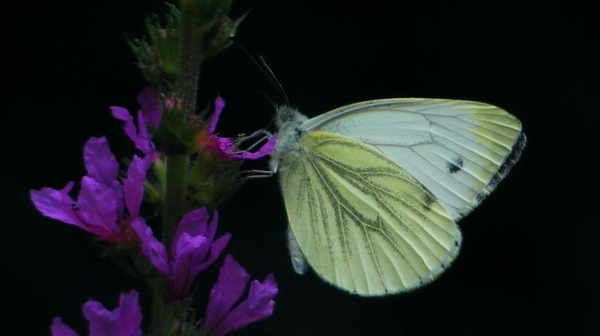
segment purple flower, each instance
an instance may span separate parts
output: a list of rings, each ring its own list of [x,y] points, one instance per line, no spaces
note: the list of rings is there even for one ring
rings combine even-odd
[[[219,151],[227,160],[246,159],[254,160],[270,154],[274,149],[276,141],[276,135],[272,135],[262,129],[247,137],[233,138],[220,137],[215,135],[216,127],[225,105],[225,101],[221,97],[217,97],[215,101],[215,109],[209,121],[208,129],[208,133],[205,139],[203,140],[204,148],[214,152]],[[268,140],[259,149],[253,152],[249,150],[243,150],[239,149],[239,145],[245,141],[258,138],[255,145],[266,138]]]
[[[173,238],[170,258],[168,258],[164,245],[152,236],[152,231],[141,219],[133,223],[133,227],[142,242],[142,253],[168,281],[168,293],[169,301],[183,300],[187,298],[193,281],[197,274],[212,264],[221,253],[230,239],[231,234],[227,233],[215,240],[218,218],[216,210],[209,224],[209,213],[204,207],[190,212],[183,217]]]
[[[138,298],[139,294],[133,289],[129,294],[121,293],[119,306],[112,311],[107,310],[101,303],[91,300],[87,301],[83,306],[83,311],[84,315],[89,322],[89,336],[110,336],[114,335],[133,336],[142,336],[141,326],[142,318],[141,309],[138,302]],[[51,332],[53,336],[78,336],[75,331],[63,323],[61,317],[56,317],[53,321],[51,328]]]
[[[141,108],[139,112],[144,116],[144,120],[146,120],[148,126],[155,128],[159,125],[161,118],[161,108],[159,98],[159,94],[153,86],[146,86],[140,93],[137,100]]]
[[[111,107],[112,114],[115,118],[126,122],[123,128],[126,135],[134,142],[135,146],[147,156],[151,156],[154,152],[154,147],[151,141],[151,136],[147,127],[156,128],[160,122],[161,116],[161,110],[157,91],[151,86],[146,86],[138,97],[138,102],[142,108],[138,111],[137,124],[136,128],[133,117],[126,108],[115,106]]]
[[[31,189],[31,198],[35,206],[43,215],[78,227],[108,242],[119,243],[129,241],[134,238],[128,228],[131,221],[137,218],[143,195],[143,186],[148,165],[148,161],[135,156],[129,166],[126,179],[121,184],[117,179],[119,168],[118,163],[111,152],[106,139],[102,138],[92,138],[85,144],[84,153],[84,161],[87,173],[82,179],[77,201],[69,195],[75,183],[70,182],[62,189],[43,188],[39,191]]]
[[[142,108],[138,114],[138,128],[134,125],[133,118],[126,109],[119,107],[112,107],[114,117],[125,122],[124,132],[144,154],[144,159],[134,156],[128,168],[127,177],[121,183],[118,179],[119,165],[111,151],[105,138],[91,138],[84,146],[84,159],[87,175],[82,178],[81,185],[77,200],[73,200],[70,195],[74,183],[70,182],[61,190],[46,188],[31,191],[31,197],[35,206],[43,215],[81,228],[108,242],[117,243],[129,242],[135,238],[131,233],[130,226],[138,217],[144,191],[144,183],[147,171],[152,162],[154,149],[147,126],[155,127],[160,120],[160,107],[156,91],[151,87],[146,87],[139,95],[138,100]]]
[[[278,288],[273,276],[270,273],[262,283],[256,280],[251,282],[247,298],[234,306],[246,291],[246,286],[250,276],[231,256],[227,255],[221,268],[217,283],[212,288],[204,319],[204,325],[208,328],[210,336],[220,336],[240,329],[250,324],[271,316],[274,308],[273,298],[278,294]]]

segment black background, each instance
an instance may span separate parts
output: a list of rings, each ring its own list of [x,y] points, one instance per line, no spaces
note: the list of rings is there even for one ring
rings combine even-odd
[[[592,47],[599,41],[590,21],[592,9],[570,4],[568,8],[549,1],[541,5],[434,4],[376,0],[354,4],[343,1],[235,1],[230,15],[235,19],[252,8],[238,35],[238,40],[253,56],[263,55],[289,95],[291,103],[312,116],[355,101],[394,97],[433,97],[478,100],[504,107],[522,121],[529,142],[518,164],[495,192],[461,223],[464,241],[460,256],[438,281],[408,294],[368,299],[349,295],[322,282],[316,275],[296,276],[289,263],[285,242],[285,214],[276,179],[254,179],[220,208],[220,230],[234,233],[227,251],[258,279],[273,271],[280,288],[273,317],[242,330],[235,335],[513,335],[546,333],[591,335],[600,333],[600,271],[597,162],[599,114],[596,96],[600,92]],[[145,15],[164,10],[163,1],[100,1],[4,2],[3,56],[1,199],[3,238],[0,245],[3,295],[3,335],[45,335],[54,316],[59,315],[82,334],[87,334],[87,324],[81,313],[81,305],[91,297],[114,309],[119,293],[138,287],[145,312],[149,304],[147,290],[100,256],[83,231],[40,216],[28,200],[28,189],[47,187],[62,188],[67,181],[78,180],[84,173],[82,148],[88,137],[107,135],[116,154],[128,153],[118,122],[111,118],[108,107],[115,104],[137,111],[136,96],[146,82],[135,67],[124,36],[141,37]],[[226,136],[268,127],[273,110],[266,97],[283,103],[276,90],[240,48],[233,47],[203,64],[198,105],[203,106],[220,93],[228,103],[219,130]],[[216,278],[218,265],[199,275],[198,314],[202,316],[208,288]],[[267,169],[267,159],[249,164],[248,168]]]

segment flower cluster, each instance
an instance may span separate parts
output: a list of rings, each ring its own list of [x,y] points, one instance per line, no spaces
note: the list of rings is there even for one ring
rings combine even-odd
[[[216,260],[227,244],[230,238],[228,233],[214,240],[217,227],[218,213],[215,212],[209,224],[208,213],[204,207],[193,211],[185,215],[180,223],[171,245],[171,258],[168,258],[165,246],[153,236],[150,228],[141,220],[134,224],[134,229],[142,241],[141,250],[143,255],[148,258],[161,275],[168,279],[168,301],[183,301],[188,295],[192,282],[198,273],[205,269]]]
[[[268,317],[273,313],[274,303],[273,299],[278,291],[277,285],[272,275],[268,275],[262,283],[256,280],[251,282],[247,298],[239,302],[246,290],[249,275],[229,254],[225,259],[218,278],[211,291],[209,301],[205,311],[204,328],[206,335],[215,336],[221,336],[240,329],[252,323]],[[119,306],[112,311],[107,310],[102,304],[96,301],[90,300],[83,305],[83,313],[89,323],[89,335],[94,336],[111,336],[115,335],[134,336],[142,336],[141,326],[142,318],[141,309],[138,302],[138,293],[133,289],[130,293],[121,294]],[[57,317],[52,321],[51,332],[53,336],[77,336],[76,332],[62,322],[61,317]]]
[[[193,283],[198,274],[214,263],[222,253],[231,238],[230,232],[217,237],[218,211],[211,213],[204,207],[194,209],[184,214],[168,244],[156,237],[146,219],[140,213],[147,181],[146,176],[160,155],[151,141],[151,129],[156,129],[161,119],[161,110],[157,92],[151,88],[145,88],[139,96],[140,110],[135,121],[126,108],[111,107],[113,116],[124,122],[124,132],[132,141],[141,154],[129,159],[125,177],[119,177],[119,163],[111,151],[106,137],[92,138],[85,144],[83,157],[87,173],[81,180],[76,198],[71,197],[75,182],[69,182],[61,189],[45,188],[31,191],[31,198],[36,208],[45,216],[82,229],[111,246],[127,247],[123,250],[133,251],[133,258],[147,263],[163,280],[166,305],[185,302],[189,299]],[[246,299],[241,301],[250,275],[228,255],[224,260],[218,280],[212,288],[202,327],[207,335],[223,335],[269,316],[273,313],[274,299],[278,290],[273,275],[269,275],[263,282],[253,280]],[[90,300],[83,305],[84,315],[89,322],[90,335],[141,335],[142,316],[136,291],[121,294],[119,307],[112,311],[105,309],[100,303]],[[224,100],[218,97],[215,106],[215,110],[206,126],[209,142],[220,145],[203,150],[218,150],[225,160],[255,159],[271,153],[276,137],[271,137],[255,152],[239,150],[236,140],[215,135],[216,125],[224,106]],[[51,328],[53,335],[77,335],[74,331],[63,323],[61,317],[56,317]]]
[[[89,322],[89,332],[90,336],[95,335],[99,336],[110,335],[137,336],[141,336],[142,332],[141,328],[142,318],[141,309],[138,302],[138,298],[139,294],[133,289],[129,294],[125,293],[121,294],[118,307],[112,311],[107,310],[101,303],[91,300],[87,301],[83,306],[83,311],[84,315]],[[76,332],[65,324],[60,317],[56,317],[53,321],[51,328],[51,332],[53,336],[77,336]]]
[[[239,303],[233,308],[236,302],[238,302],[246,290],[246,286],[250,276],[245,271],[229,254],[225,259],[224,263],[221,269],[218,281],[213,287],[211,291],[210,298],[205,315],[205,323],[208,329],[210,335],[219,336],[232,331],[238,330],[253,322],[263,319],[271,315],[273,311],[274,305],[273,297],[276,295],[278,290],[277,285],[272,274],[268,276],[262,283],[256,280],[251,283],[247,299]]]
[[[151,315],[146,317],[150,335],[223,335],[270,316],[273,311],[278,288],[272,273],[262,281],[252,280],[247,290],[250,275],[229,255],[225,256],[218,278],[210,293],[203,318],[196,318],[192,297],[194,283],[201,272],[217,262],[231,239],[231,233],[218,234],[218,205],[238,188],[243,179],[241,167],[244,160],[255,160],[270,154],[274,148],[277,137],[264,130],[255,131],[248,136],[224,137],[217,132],[217,126],[226,103],[220,96],[215,99],[212,115],[209,109],[198,115],[196,109],[200,64],[205,58],[216,55],[230,44],[231,39],[243,17],[234,21],[227,16],[232,0],[187,0],[167,5],[166,25],[161,26],[157,15],[147,20],[148,37],[130,41],[139,68],[151,85],[143,89],[138,97],[139,111],[134,115],[123,107],[111,106],[112,116],[123,123],[124,134],[133,142],[137,154],[120,161],[115,157],[105,137],[91,138],[85,143],[83,156],[86,173],[78,184],[71,180],[61,189],[45,188],[29,192],[34,206],[45,216],[82,229],[96,238],[119,264],[127,267],[146,282],[152,296]],[[137,290],[121,294],[119,306],[111,311],[98,302],[90,300],[83,305],[84,316],[89,322],[89,334],[94,336],[113,335],[142,336],[142,315]],[[52,335],[73,336],[77,333],[56,316],[51,326]]]
[[[31,197],[35,206],[43,215],[78,227],[110,243],[120,244],[132,241],[135,237],[131,233],[131,222],[138,218],[141,203],[143,195],[143,186],[146,171],[149,163],[135,155],[127,171],[127,177],[122,183],[117,180],[119,165],[110,150],[106,138],[91,138],[84,146],[84,162],[88,174],[82,178],[77,201],[71,198],[70,193],[74,185],[72,181],[60,190],[45,188],[39,191],[31,190]]]

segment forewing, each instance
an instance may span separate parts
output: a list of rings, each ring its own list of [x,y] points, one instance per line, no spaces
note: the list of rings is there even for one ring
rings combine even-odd
[[[341,134],[369,144],[373,145],[387,157],[405,169],[435,195],[455,221],[471,211],[489,194],[504,177],[518,159],[525,144],[525,140],[520,121],[512,115],[495,106],[479,102],[437,99],[425,99],[410,98],[367,101],[342,107],[309,120],[303,126],[307,131],[320,130]]]
[[[326,132],[310,132],[301,138],[299,157],[280,173],[283,192],[291,229],[306,259],[315,272],[327,281],[350,292],[368,296],[397,293],[416,288],[432,280],[444,270],[457,255],[461,241],[461,235],[455,223],[444,208],[429,191],[406,171],[388,159],[372,146],[360,143],[350,138]]]

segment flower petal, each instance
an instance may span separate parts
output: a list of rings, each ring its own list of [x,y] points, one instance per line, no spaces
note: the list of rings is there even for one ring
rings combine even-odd
[[[225,105],[225,100],[219,96],[215,99],[215,104],[214,111],[210,119],[208,134],[214,134],[218,122]]]
[[[197,274],[205,269],[213,263],[217,259],[228,243],[231,237],[231,233],[225,233],[225,234],[213,242],[210,246],[210,254],[208,258],[203,262],[198,264],[194,264],[192,270],[193,273]]]
[[[147,155],[152,154],[153,150],[151,142],[151,137],[147,130],[145,118],[142,113],[138,113],[138,127],[136,127],[133,121],[133,117],[126,108],[116,106],[112,106],[111,109],[113,117],[120,120],[124,121],[123,129],[125,133],[140,151]]]
[[[210,223],[208,223],[209,213],[205,208],[200,208],[186,214],[181,221],[175,234],[173,239],[171,255],[173,259],[171,268],[170,283],[170,300],[181,300],[185,299],[197,274],[213,263],[223,250],[229,241],[230,234],[226,234],[213,242],[217,227],[218,221],[218,211],[214,213]]]
[[[265,145],[264,145],[256,152],[255,153],[255,157],[252,158],[258,158],[272,153],[276,145],[277,139],[277,134],[272,134]]]
[[[145,86],[138,96],[137,101],[141,108],[140,112],[144,117],[144,118],[151,127],[156,128],[160,122],[161,118],[161,109],[159,99],[159,95],[156,89],[152,86],[148,85],[149,86]]]
[[[193,281],[198,273],[193,270],[197,268],[196,265],[202,263],[206,256],[206,252],[212,243],[205,237],[200,235],[193,237],[184,232],[174,244],[174,250],[178,253],[172,255],[173,260],[171,267],[171,272],[169,280],[169,299],[172,301],[183,300],[187,297]]]
[[[241,150],[236,151],[234,143],[229,138],[225,138],[219,137],[218,139],[219,149],[230,159],[245,159],[254,160],[270,154],[274,150],[276,143],[276,134],[273,134],[264,145],[260,147],[257,151],[253,152],[246,150]]]
[[[45,216],[70,224],[77,226],[86,231],[106,240],[111,241],[119,240],[122,232],[116,224],[116,216],[114,200],[111,191],[87,176],[82,179],[82,186],[78,202],[75,202],[68,194],[73,186],[73,182],[69,182],[62,190],[57,190],[49,188],[44,188],[40,191],[32,190],[31,195],[32,200],[37,209]]]
[[[76,202],[68,195],[74,184],[71,180],[63,189],[59,190],[48,188],[43,188],[39,191],[35,190],[30,191],[31,198],[36,208],[45,216],[70,224],[78,226],[83,226],[84,224],[76,214],[74,210],[76,207]]]
[[[114,189],[96,181],[88,176],[84,176],[81,183],[81,189],[78,198],[77,206],[79,207],[78,213],[81,219],[84,223],[83,229],[98,236],[99,237],[109,241],[119,240],[122,235],[122,231],[117,224],[122,214],[122,204],[114,197],[115,193]],[[118,185],[119,190],[122,187]]]
[[[264,145],[255,152],[245,151],[241,152],[243,153],[238,154],[240,159],[250,159],[252,160],[260,158],[267,155],[271,154],[275,147],[277,138],[275,134],[273,134]]]
[[[138,216],[144,193],[144,184],[146,176],[146,172],[148,167],[147,163],[142,159],[135,155],[128,169],[127,178],[123,180],[123,190],[125,199],[125,203],[129,213],[130,218],[135,218]]]
[[[137,129],[133,121],[133,117],[126,108],[115,106],[110,107],[113,117],[124,122],[123,129],[125,133],[131,140],[135,142],[134,138],[137,138]]]
[[[214,236],[214,231],[216,231],[216,224],[215,220],[211,221],[211,228],[207,225],[209,217],[209,214],[206,208],[203,207],[189,212],[185,214],[179,224],[173,239],[174,242],[178,241],[180,236],[184,233],[187,233],[191,236],[199,236],[197,235],[207,236],[211,241]],[[218,213],[215,211],[213,218],[218,218]],[[207,235],[207,231],[213,232],[213,236]],[[172,252],[175,254],[175,251]]]
[[[220,270],[218,280],[212,288],[204,319],[205,325],[213,328],[220,329],[222,323],[233,306],[241,297],[245,291],[247,281],[250,279],[248,273],[233,259],[231,255],[227,255]],[[214,335],[223,335],[215,333]]]
[[[146,118],[141,111],[138,114],[138,136],[135,142],[137,148],[141,150],[144,154],[149,155],[153,154],[154,150],[153,149],[153,145],[151,141],[151,135],[148,130]]]
[[[139,304],[139,293],[133,289],[129,294],[122,293],[119,302],[120,317],[121,325],[119,331],[119,335],[129,336],[127,335],[136,336],[141,336],[142,332],[141,325],[143,317],[141,312],[141,308]]]
[[[106,191],[112,193],[118,213],[123,213],[123,198],[122,187],[117,179],[119,168],[118,162],[110,150],[107,140],[104,137],[96,138],[91,137],[86,143],[84,149],[84,161],[89,177],[101,184],[105,186]]]
[[[55,317],[51,326],[51,332],[52,336],[78,336],[78,334],[72,329],[62,322],[62,319],[59,317]]]
[[[242,302],[232,310],[220,324],[218,328],[214,330],[211,335],[218,336],[226,334],[230,332],[238,330],[250,324],[266,318],[272,315],[275,303],[272,299],[278,294],[278,288],[276,283],[272,274],[269,274],[263,283],[256,280],[252,281],[247,299]]]
[[[111,151],[107,141],[105,137],[97,138],[91,137],[86,143],[84,149],[84,163],[88,173],[88,176],[101,183],[108,185],[114,185],[115,181],[118,185],[117,178],[119,167],[118,163]]]
[[[139,294],[133,289],[129,294],[123,293],[120,297],[120,305],[112,311],[107,310],[101,303],[91,300],[85,303],[83,307],[84,316],[89,320],[89,336],[109,336],[113,335],[132,336],[142,336],[141,325],[142,320],[141,309],[138,302]]]
[[[139,217],[132,221],[132,226],[141,241],[141,247],[142,253],[163,276],[167,277],[169,273],[169,265],[165,246],[153,236],[152,229],[148,226],[143,218]]]
[[[194,277],[213,263],[218,257],[227,245],[232,234],[227,233],[215,240],[214,239],[218,224],[218,211],[215,211],[209,224],[207,225],[209,213],[204,207],[190,212],[184,216],[177,230],[173,240],[175,242],[172,246],[172,255],[174,256],[183,254],[178,250],[179,246],[178,242],[183,234],[188,234],[192,237],[202,236],[206,238],[209,243],[200,245],[194,251],[193,262],[190,263],[190,271]]]

